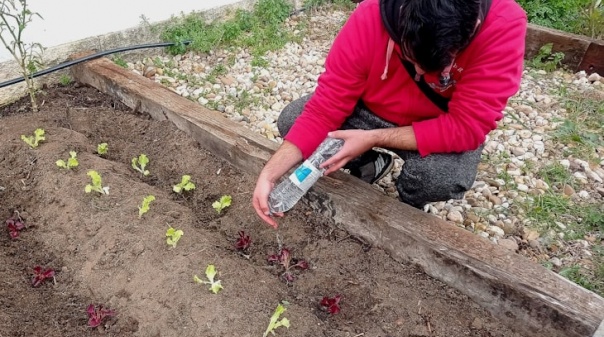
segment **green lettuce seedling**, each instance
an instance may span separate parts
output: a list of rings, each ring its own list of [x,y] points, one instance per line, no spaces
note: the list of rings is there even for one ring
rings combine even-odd
[[[106,143],[101,143],[97,145],[97,153],[101,156],[107,154],[108,150],[108,144]]]
[[[142,218],[142,215],[149,211],[150,205],[150,203],[155,200],[155,197],[153,195],[149,195],[143,198],[142,205],[138,207],[139,211],[139,218]]]
[[[167,244],[175,248],[178,241],[179,241],[181,237],[184,233],[182,230],[177,230],[171,227],[169,227],[166,232],[167,242]]]
[[[223,288],[220,280],[214,280],[215,275],[216,277],[217,272],[215,268],[215,266],[210,264],[211,265],[208,265],[205,272],[206,276],[209,281],[205,281],[201,279],[196,275],[194,275],[194,282],[200,284],[209,284],[210,286],[209,290],[216,294]]]
[[[132,167],[136,170],[140,172],[143,176],[147,176],[151,173],[149,171],[145,169],[149,161],[148,157],[144,154],[141,154],[137,159],[136,157],[132,159]]]
[[[28,144],[31,148],[37,148],[40,142],[45,140],[44,136],[45,132],[43,129],[39,128],[34,131],[34,135],[33,136],[29,136],[21,135],[21,139]]]
[[[231,205],[232,197],[229,195],[223,195],[219,200],[214,202],[212,205],[213,208],[220,214],[223,209],[230,206]]]
[[[183,175],[180,183],[176,185],[173,186],[173,191],[177,193],[181,193],[184,189],[184,191],[189,191],[195,189],[195,184],[190,181],[191,177],[188,175]]]
[[[70,154],[70,158],[69,158],[66,163],[65,161],[60,159],[56,161],[56,165],[61,168],[69,169],[77,167],[79,164],[78,159],[77,161],[76,155],[77,155],[75,151],[70,151],[69,154]]]
[[[102,181],[101,177],[99,173],[93,170],[87,171],[87,175],[91,177],[92,183],[85,186],[85,192],[88,193],[94,191],[98,192],[102,194],[109,194],[109,187],[103,187],[102,185]]]
[[[290,324],[289,320],[287,318],[283,318],[279,321],[279,317],[284,313],[286,309],[284,305],[280,303],[278,305],[270,319],[269,325],[263,335],[263,337],[267,337],[269,333],[275,335],[275,334],[274,330],[282,326],[289,328]]]

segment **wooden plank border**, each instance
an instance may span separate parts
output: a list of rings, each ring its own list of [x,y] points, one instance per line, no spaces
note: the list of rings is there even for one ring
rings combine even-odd
[[[604,319],[604,299],[576,285],[543,267],[486,240],[388,197],[352,176],[338,172],[333,175],[320,180],[312,189],[305,199],[313,208],[353,235],[388,252],[396,261],[416,263],[429,275],[446,283],[467,295],[513,329],[527,336],[570,337],[593,337]],[[180,96],[148,79],[120,67],[107,59],[99,59],[72,67],[72,74],[77,81],[91,85],[122,100],[125,104],[158,120],[170,120],[180,129],[188,133],[205,148],[246,172],[257,174],[278,145],[225,118],[218,113]]]
[[[565,56],[561,63],[573,71],[585,70],[588,73],[596,72],[604,76],[604,41],[592,39],[579,35],[567,33],[557,30],[531,24],[529,24],[527,30],[525,42],[525,59],[529,60],[535,57],[538,53],[540,48],[547,43],[553,43],[552,52],[563,52]]]

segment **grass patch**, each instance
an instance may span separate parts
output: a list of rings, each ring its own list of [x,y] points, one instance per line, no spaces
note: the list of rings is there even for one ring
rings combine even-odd
[[[526,216],[532,219],[537,226],[544,229],[555,229],[560,232],[557,222],[561,223],[567,228],[562,231],[566,234],[566,239],[577,239],[582,238],[588,233],[595,231],[604,231],[604,205],[594,204],[579,204],[564,195],[552,192],[534,197],[533,202],[528,202],[525,206]]]
[[[585,35],[594,38],[602,38],[604,35],[604,5],[597,0],[517,0],[526,12],[530,23],[552,28],[568,32]]]
[[[604,258],[600,256],[595,258],[592,267],[588,269],[577,265],[570,266],[563,269],[559,272],[560,275],[581,286],[596,293],[601,296],[604,296]]]
[[[192,14],[177,19],[160,34],[162,40],[177,43],[177,45],[167,49],[171,54],[181,54],[187,51],[187,47],[181,42],[191,41],[189,48],[195,51],[205,53],[220,47],[229,46],[249,48],[252,55],[256,57],[262,56],[268,51],[277,50],[293,39],[284,27],[284,23],[292,10],[292,6],[284,0],[259,0],[254,6],[253,11],[236,10],[233,16],[225,21],[206,23],[204,16],[197,14]]]
[[[575,180],[570,171],[560,164],[559,163],[555,163],[544,166],[537,172],[537,176],[547,183],[551,187],[562,189],[566,185],[572,186],[574,189],[575,185]]]
[[[580,92],[576,91],[566,96],[563,102],[563,106],[567,110],[568,116],[557,129],[553,134],[554,140],[566,145],[565,154],[567,156],[571,155],[585,160],[596,161],[595,150],[597,147],[604,146],[604,118],[604,97],[597,97],[602,95],[595,92]]]
[[[305,9],[312,9],[328,5],[334,5],[336,8],[340,8],[345,10],[349,10],[355,8],[356,4],[349,0],[305,0],[303,5]]]
[[[127,62],[121,57],[119,55],[115,55],[117,56],[114,56],[112,60],[113,60],[114,63],[123,68],[128,68]]]

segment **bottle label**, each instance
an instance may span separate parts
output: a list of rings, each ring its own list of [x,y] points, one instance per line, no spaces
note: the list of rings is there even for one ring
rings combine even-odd
[[[289,179],[299,188],[304,191],[306,191],[322,176],[322,172],[313,165],[310,161],[307,160],[301,165],[290,175]]]

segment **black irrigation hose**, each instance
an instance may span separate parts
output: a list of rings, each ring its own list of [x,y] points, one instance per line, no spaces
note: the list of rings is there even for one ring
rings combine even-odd
[[[174,42],[156,43],[145,44],[125,47],[99,52],[86,56],[82,58],[62,63],[47,69],[35,73],[31,75],[31,78],[35,78],[87,61],[102,57],[110,54],[140,49],[164,47],[173,46],[179,44],[188,45],[192,42],[190,41],[177,42],[179,43]],[[0,83],[0,88],[1,88],[25,81],[25,77],[20,77]],[[289,14],[290,17],[304,12],[307,9],[303,7],[302,8],[295,10]]]
[[[87,61],[102,57],[110,54],[140,49],[164,47],[173,46],[178,44],[187,45],[191,43],[190,41],[177,42],[179,43],[174,42],[156,43],[145,44],[119,48],[105,51],[98,52],[78,59],[65,62],[44,70],[35,73],[30,76],[33,78],[38,77]],[[0,83],[0,88],[15,84],[26,80],[24,77],[21,77]]]

